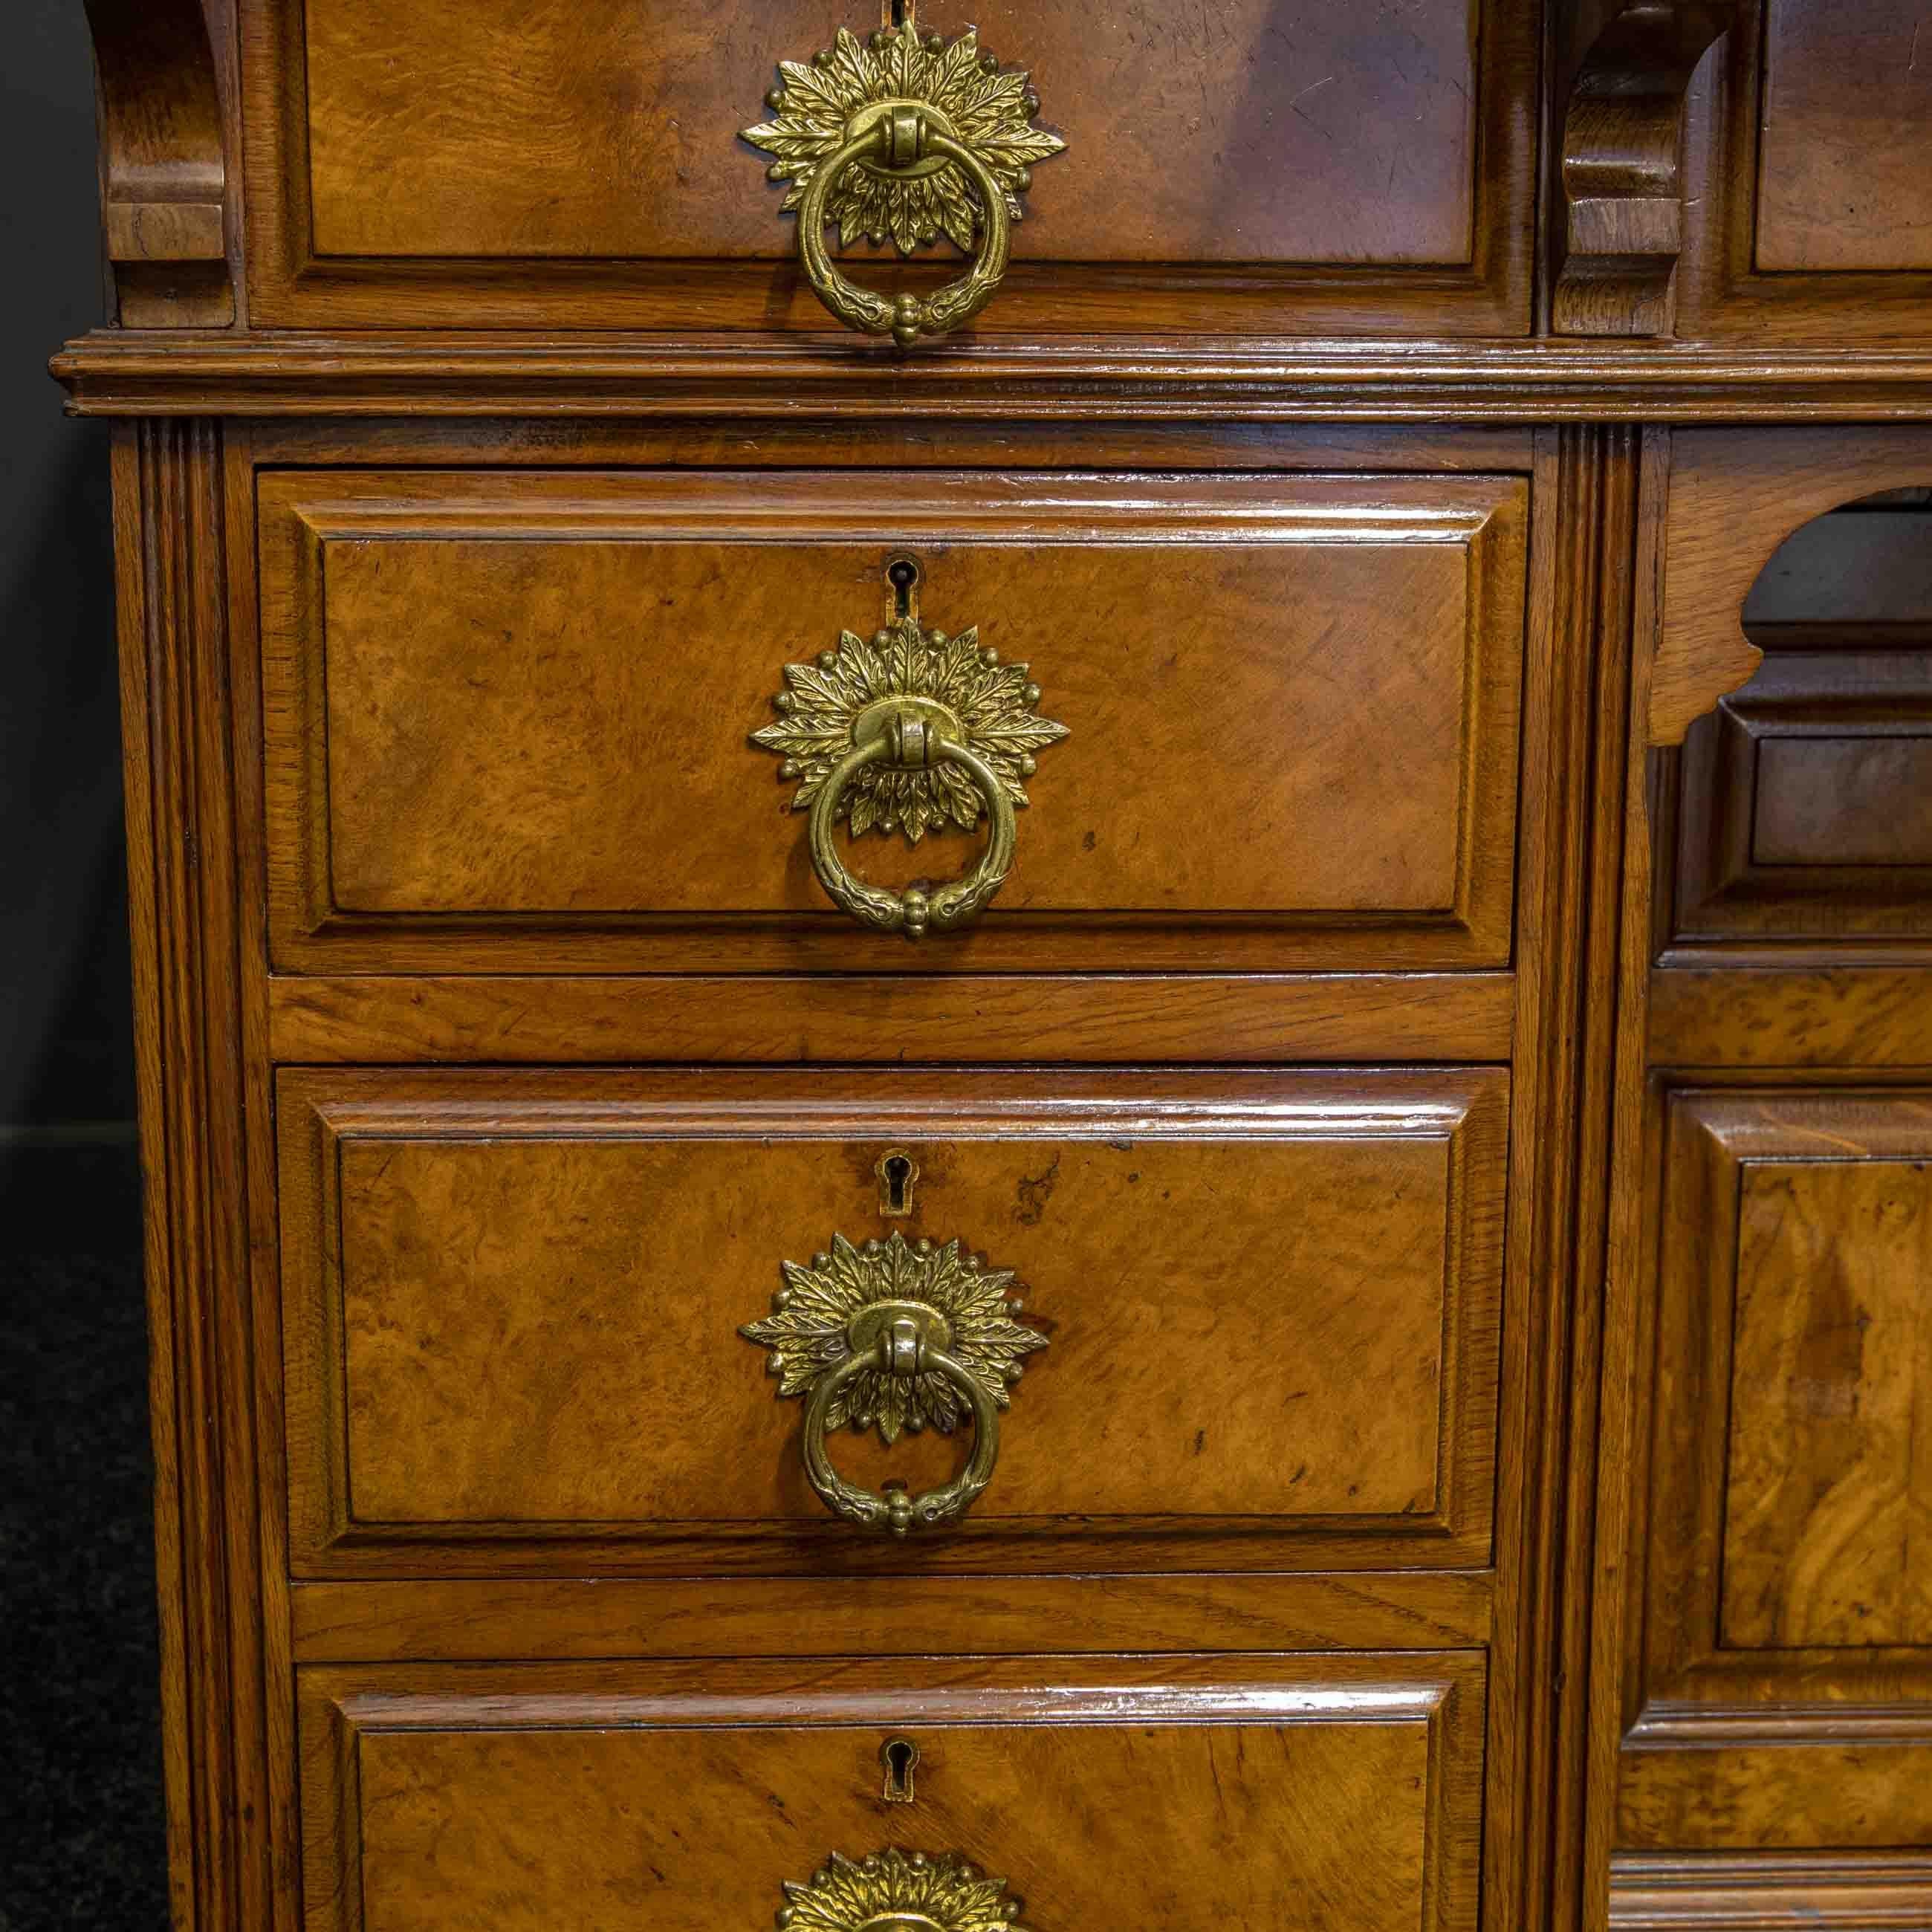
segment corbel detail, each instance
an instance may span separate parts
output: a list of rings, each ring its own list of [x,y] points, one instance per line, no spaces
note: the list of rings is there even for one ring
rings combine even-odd
[[[1559,154],[1563,212],[1562,254],[1552,295],[1552,326],[1558,334],[1587,336],[1668,335],[1674,326],[1675,274],[1684,236],[1682,164],[1685,103],[1691,80],[1702,56],[1732,24],[1737,8],[1727,0],[1640,0],[1621,6],[1612,3],[1582,9]]]

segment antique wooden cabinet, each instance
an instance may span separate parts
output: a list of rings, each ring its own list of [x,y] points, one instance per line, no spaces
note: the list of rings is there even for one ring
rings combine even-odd
[[[687,1928],[1468,1932],[1932,1925],[1932,23],[1908,0],[94,0],[112,322],[56,358],[76,412],[114,418],[128,799],[139,980],[174,1900],[195,1932],[680,1932]]]

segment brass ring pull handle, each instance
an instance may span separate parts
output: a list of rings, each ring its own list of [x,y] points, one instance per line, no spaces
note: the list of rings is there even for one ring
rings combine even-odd
[[[919,938],[928,930],[946,931],[978,914],[996,893],[1012,868],[1016,834],[1014,808],[998,776],[981,758],[940,730],[927,730],[915,713],[904,707],[886,713],[884,733],[856,746],[835,766],[813,800],[808,824],[809,848],[815,875],[832,901],[864,925]],[[951,761],[967,772],[984,800],[990,817],[989,836],[976,865],[961,879],[934,889],[917,885],[898,893],[867,884],[851,873],[837,854],[833,832],[848,783],[862,770],[885,758],[904,766],[906,753],[893,749],[916,734],[923,750],[919,762]]]
[[[1023,1304],[1007,1297],[1013,1274],[988,1268],[956,1240],[941,1246],[896,1234],[856,1247],[840,1234],[808,1265],[784,1261],[771,1315],[739,1332],[766,1349],[781,1397],[807,1395],[801,1453],[808,1480],[830,1510],[848,1521],[898,1536],[958,1520],[991,1482],[999,1454],[999,1421],[1025,1354],[1046,1346],[1046,1337],[1016,1321]],[[949,1483],[915,1495],[895,1483],[878,1492],[848,1482],[833,1466],[826,1442],[831,1431],[848,1424],[860,1431],[876,1426],[887,1445],[928,1425],[947,1435],[970,1416],[975,1436],[964,1468]]]
[[[785,688],[772,700],[781,719],[752,734],[752,742],[782,754],[781,778],[800,780],[793,808],[809,808],[808,846],[815,876],[832,902],[864,926],[916,938],[962,926],[984,909],[1009,874],[1015,858],[1016,807],[1028,803],[1023,781],[1035,772],[1036,751],[1066,735],[1066,727],[1036,715],[1040,693],[1024,664],[1004,665],[995,652],[980,649],[976,628],[950,637],[907,614],[866,641],[849,632],[814,664],[788,664]],[[989,820],[987,841],[974,867],[952,883],[892,892],[862,882],[844,862],[836,846],[836,821],[846,818],[853,832],[901,830],[914,844],[944,824],[971,832],[983,812]]]
[[[940,130],[931,112],[908,104],[891,104],[891,110],[851,138],[814,170],[799,210],[798,244],[802,263],[818,296],[833,316],[855,331],[875,334],[890,334],[902,350],[910,349],[921,335],[938,335],[955,329],[976,314],[995,293],[1008,265],[1011,229],[1006,200],[998,180],[974,152]],[[904,292],[893,299],[855,284],[837,268],[826,242],[825,226],[829,197],[845,170],[862,162],[892,169],[936,158],[955,163],[973,182],[982,219],[980,240],[970,271],[927,298]]]
[[[1006,1896],[1007,1880],[986,1874],[959,1858],[890,1849],[853,1861],[834,1852],[808,1882],[784,1882],[785,1905],[776,1915],[778,1932],[1027,1932],[1018,1922],[1021,1902]]]
[[[854,1353],[814,1384],[804,1418],[802,1450],[805,1468],[813,1488],[833,1513],[864,1528],[884,1528],[896,1536],[958,1519],[989,1484],[998,1454],[999,1411],[992,1392],[970,1370],[931,1342],[933,1324],[911,1314],[901,1312],[880,1326],[876,1347],[870,1354]],[[898,1376],[935,1375],[943,1378],[968,1404],[973,1419],[975,1438],[966,1467],[952,1481],[916,1496],[895,1484],[878,1493],[846,1481],[833,1466],[826,1443],[827,1421],[846,1387],[860,1376],[880,1371]]]
[[[809,63],[780,62],[782,84],[766,96],[775,118],[742,130],[742,139],[774,155],[767,177],[792,184],[781,210],[797,212],[799,256],[815,292],[836,318],[862,334],[891,334],[901,349],[958,328],[980,311],[997,290],[1008,266],[1011,223],[1020,218],[1033,165],[1064,150],[1064,141],[1031,125],[1040,105],[1025,72],[1004,70],[969,29],[952,43],[918,32],[914,6],[907,4],[900,26],[874,32],[864,44],[845,28]],[[861,238],[908,255],[945,236],[973,260],[968,272],[931,296],[886,296],[856,284],[833,263],[825,232],[836,223],[845,246]]]

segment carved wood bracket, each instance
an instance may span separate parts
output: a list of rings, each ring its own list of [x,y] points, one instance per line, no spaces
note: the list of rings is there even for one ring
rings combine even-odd
[[[1684,238],[1682,162],[1684,106],[1690,81],[1702,56],[1733,22],[1736,7],[1728,0],[1637,0],[1637,4],[1586,8],[1578,24],[1579,58],[1569,93],[1559,160],[1564,211],[1563,254],[1552,296],[1552,326],[1559,334],[1618,336],[1670,334],[1674,322],[1674,274]]]
[[[1750,678],[1762,656],[1742,630],[1742,607],[1758,575],[1782,542],[1814,516],[1882,490],[1932,484],[1932,431],[1920,428],[1801,428],[1744,432],[1723,428],[1672,433],[1658,644],[1652,680],[1648,734],[1653,746],[1680,744],[1690,724]]]
[[[233,286],[229,269],[226,210],[228,179],[217,62],[202,0],[85,0],[95,50],[99,96],[104,230],[120,326],[128,328],[228,326],[236,318]]]

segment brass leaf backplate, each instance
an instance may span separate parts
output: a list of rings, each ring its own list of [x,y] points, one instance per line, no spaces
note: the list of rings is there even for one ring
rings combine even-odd
[[[788,1903],[776,1916],[781,1932],[1027,1932],[1018,1922],[1021,1903],[1006,1896],[1006,1880],[986,1875],[956,1857],[886,1850],[854,1862],[834,1852],[808,1882],[785,1882],[783,1890]]]
[[[996,56],[982,50],[973,28],[951,41],[920,34],[909,14],[897,30],[877,30],[864,42],[846,28],[808,62],[780,61],[782,84],[766,96],[774,118],[742,130],[742,139],[776,157],[767,171],[772,180],[791,182],[782,211],[798,209],[818,167],[880,118],[908,108],[970,153],[987,170],[1012,220],[1018,220],[1032,165],[1062,152],[1065,142],[1030,124],[1040,105],[1026,71],[1003,70]],[[825,213],[848,248],[859,239],[894,245],[903,256],[944,236],[969,254],[985,218],[964,172],[954,160],[935,155],[898,167],[868,162],[845,169],[831,190]]]
[[[987,765],[1013,806],[1028,803],[1022,780],[1034,774],[1036,752],[1068,735],[1068,727],[1036,715],[1041,694],[1025,664],[1004,664],[994,650],[981,648],[976,626],[951,636],[908,615],[897,617],[867,641],[850,631],[813,664],[788,664],[783,671],[787,688],[772,700],[780,719],[751,734],[752,741],[784,759],[780,776],[800,781],[791,802],[795,810],[807,809],[829,776],[855,748],[915,712],[924,718],[929,734],[959,743]],[[971,832],[986,806],[972,777],[957,763],[882,759],[853,773],[834,808],[854,832],[902,831],[911,843],[946,824]]]
[[[821,1378],[877,1347],[881,1329],[896,1318],[910,1317],[923,1335],[983,1388],[998,1409],[1009,1406],[1008,1387],[1021,1378],[1022,1357],[1046,1346],[1046,1337],[1014,1319],[1024,1305],[1007,1294],[1016,1280],[1012,1270],[990,1268],[956,1240],[940,1245],[895,1234],[856,1246],[841,1234],[808,1263],[781,1262],[784,1286],[774,1295],[772,1314],[740,1330],[746,1338],[767,1348],[781,1398],[806,1395]],[[889,1446],[904,1431],[952,1432],[969,1413],[958,1390],[940,1372],[897,1372],[880,1362],[844,1382],[824,1418],[826,1429],[875,1427]]]

